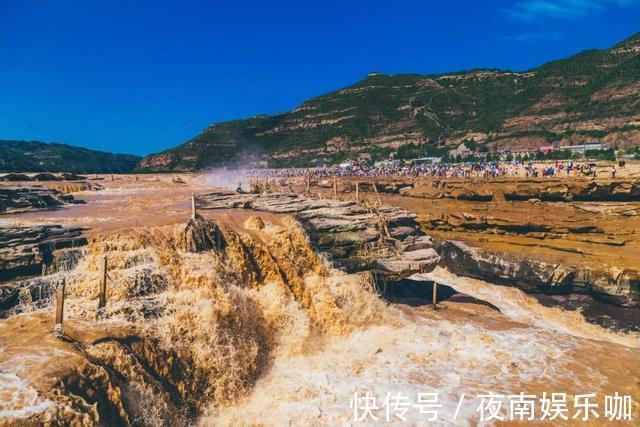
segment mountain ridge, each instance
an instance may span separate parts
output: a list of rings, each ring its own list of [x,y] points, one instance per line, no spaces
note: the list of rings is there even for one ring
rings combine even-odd
[[[606,49],[589,49],[567,58],[550,61],[536,68],[521,72],[484,68],[432,75],[372,73],[352,85],[306,100],[289,112],[268,116],[262,115],[213,124],[192,139],[172,149],[145,157],[137,167],[141,170],[190,170],[221,166],[307,166],[322,162],[334,162],[356,157],[374,160],[386,158],[391,154],[402,157],[443,154],[465,142],[488,151],[498,151],[508,147],[514,150],[532,150],[554,143],[562,146],[599,140],[608,146],[631,147],[640,145],[640,32]]]
[[[0,172],[61,172],[84,173],[124,173],[133,171],[142,157],[128,154],[117,154],[84,148],[62,143],[18,140],[0,140]]]

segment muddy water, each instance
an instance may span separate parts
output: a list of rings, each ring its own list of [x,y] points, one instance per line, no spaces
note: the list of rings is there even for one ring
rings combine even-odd
[[[480,422],[478,394],[517,394],[568,393],[570,417],[574,394],[596,393],[601,414],[604,395],[616,393],[633,396],[633,420],[640,420],[640,340],[637,335],[614,333],[584,322],[579,314],[544,307],[518,290],[456,276],[439,269],[421,279],[436,280],[462,292],[488,302],[500,310],[480,304],[444,302],[437,311],[428,306],[387,305],[366,289],[359,278],[323,269],[308,251],[308,246],[281,216],[261,215],[265,229],[248,228],[245,215],[237,211],[208,212],[231,229],[250,235],[249,240],[227,250],[232,266],[206,254],[186,254],[175,248],[176,230],[149,226],[183,223],[189,212],[189,194],[201,184],[149,186],[142,191],[132,182],[85,195],[88,204],[65,210],[12,217],[12,221],[48,221],[87,226],[99,236],[90,245],[88,255],[69,276],[68,335],[88,348],[86,352],[105,364],[113,358],[117,367],[131,363],[118,352],[80,334],[87,324],[95,324],[95,292],[101,257],[107,253],[112,261],[112,293],[105,319],[100,322],[100,339],[114,336],[113,328],[156,338],[163,350],[174,352],[189,364],[191,376],[180,386],[186,401],[194,400],[201,414],[189,421],[203,425],[316,425],[387,424],[383,400],[388,393],[400,393],[414,405],[420,393],[437,393],[440,408],[436,422],[445,425],[476,425]],[[46,389],[85,359],[71,343],[61,343],[51,338],[51,309],[0,321],[0,419],[24,419],[60,405]],[[355,424],[351,398],[368,393],[376,398],[375,422],[370,418]],[[389,425],[426,425],[426,415],[412,405],[401,420],[391,411]],[[136,377],[132,379],[150,406],[162,407],[161,393]],[[144,410],[149,424],[159,424],[170,410]],[[131,319],[131,313],[147,310],[149,301],[164,314],[147,319],[144,315]],[[142,289],[136,279],[151,270],[150,287]],[[271,274],[276,266],[287,278]],[[602,416],[594,424],[610,425]],[[122,233],[133,228],[135,238]],[[251,264],[259,273],[244,269]]]
[[[278,358],[264,378],[260,379],[248,398],[231,407],[212,409],[202,424],[236,425],[260,421],[270,425],[343,425],[352,423],[355,416],[350,404],[355,392],[360,396],[368,392],[377,397],[379,424],[387,423],[383,402],[387,394],[400,392],[414,403],[419,393],[437,393],[442,407],[438,413],[437,422],[448,425],[477,425],[480,421],[477,396],[490,393],[510,395],[522,392],[539,396],[544,392],[568,393],[570,403],[574,394],[596,393],[601,406],[605,395],[616,393],[631,395],[637,403],[640,398],[640,359],[637,336],[622,336],[599,330],[596,326],[584,324],[580,317],[567,317],[531,303],[523,306],[511,302],[512,294],[499,287],[492,302],[503,311],[504,315],[484,306],[446,303],[437,312],[427,306],[417,308],[399,305],[387,307],[395,322],[361,329],[349,335],[328,339],[319,351],[309,354]],[[391,425],[426,425],[425,415],[415,408],[410,408],[401,421],[391,413]],[[455,275],[446,278],[453,286],[457,283]],[[608,421],[600,419],[594,424],[609,425]],[[636,402],[633,418],[640,416]],[[445,274],[436,274],[441,280]]]
[[[1,224],[13,224],[48,223],[87,227],[91,232],[116,230],[134,227],[174,224],[188,219],[190,212],[190,198],[192,193],[211,191],[211,187],[201,186],[199,178],[184,178],[187,182],[183,184],[171,183],[171,177],[163,176],[160,182],[156,182],[154,177],[144,177],[136,182],[134,177],[120,176],[114,182],[108,177],[98,183],[106,188],[99,191],[82,191],[73,194],[76,199],[87,203],[71,205],[62,209],[32,212],[23,214],[5,215],[0,216]]]

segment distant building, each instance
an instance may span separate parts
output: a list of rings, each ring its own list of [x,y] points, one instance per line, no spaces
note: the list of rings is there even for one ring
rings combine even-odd
[[[578,145],[573,145],[560,147],[561,150],[567,150],[573,153],[578,153],[583,154],[589,150],[604,150],[604,142],[592,142],[590,143],[586,143]]]
[[[506,149],[502,151],[502,155],[506,155],[510,153],[515,156],[535,155],[539,151],[547,154],[553,151],[567,151],[574,153],[584,154],[585,151],[590,150],[603,150],[605,145],[601,142],[592,142],[584,144],[565,146],[559,146],[556,142],[551,145],[543,146],[536,150],[510,150]]]
[[[413,164],[429,164],[440,163],[442,158],[440,157],[424,157],[420,158],[414,159],[410,162]]]

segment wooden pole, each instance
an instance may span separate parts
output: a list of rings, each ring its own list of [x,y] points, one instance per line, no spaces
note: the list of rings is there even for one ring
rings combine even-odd
[[[107,257],[104,255],[103,259],[102,278],[99,291],[99,300],[98,309],[103,309],[106,305],[107,278],[108,276],[107,269]]]
[[[42,284],[41,282],[38,288],[38,299],[41,300],[42,300]],[[41,276],[44,277],[46,273],[46,265],[43,261],[42,265],[42,269]]]
[[[338,198],[338,183],[337,178],[335,175],[333,178],[333,185],[334,197],[337,198]]]
[[[269,183],[268,180],[268,176],[266,176],[264,182],[264,188],[263,192],[266,193],[270,192],[269,191],[269,186],[268,188]]]
[[[355,188],[356,196],[355,194],[356,200],[356,202],[359,203],[360,199],[360,185],[359,181],[356,181]]]
[[[64,312],[64,308],[65,290],[66,282],[64,278],[63,278],[61,283],[57,286],[55,300],[56,298],[56,308],[54,332],[54,336],[59,339],[63,338],[64,332],[63,326]]]
[[[310,194],[310,175],[307,175],[306,180],[306,193],[307,195]]]
[[[192,213],[191,217],[194,221],[196,218],[197,213],[196,206],[196,198],[194,193],[192,193],[191,196],[191,209]]]
[[[373,183],[373,187],[377,197],[378,206],[381,206],[381,200],[379,192],[377,187],[377,183]]]
[[[432,295],[433,307],[435,309],[437,309],[437,282],[434,281],[433,284],[433,297]]]

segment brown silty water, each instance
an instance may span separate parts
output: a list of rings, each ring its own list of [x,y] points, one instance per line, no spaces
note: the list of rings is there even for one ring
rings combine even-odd
[[[78,195],[89,203],[62,210],[6,217],[2,220],[23,223],[47,221],[89,227],[87,252],[73,271],[57,273],[67,281],[65,340],[53,339],[53,308],[29,311],[0,321],[0,425],[51,424],[230,425],[346,425],[356,422],[350,402],[355,393],[370,393],[381,401],[387,393],[401,392],[414,400],[418,393],[437,392],[442,407],[436,422],[447,426],[480,424],[477,395],[492,392],[504,394],[565,392],[571,409],[573,394],[596,393],[601,412],[604,396],[616,392],[633,397],[632,420],[640,418],[640,340],[637,335],[616,333],[586,323],[579,314],[546,307],[516,289],[459,277],[439,268],[421,279],[447,284],[464,293],[489,302],[499,310],[480,304],[444,301],[436,311],[426,305],[388,304],[375,293],[369,274],[348,275],[329,267],[313,249],[303,230],[290,217],[236,210],[203,212],[203,217],[188,223],[190,193],[207,190],[207,184],[134,183],[125,181],[105,182],[106,191]],[[109,259],[109,300],[102,315],[95,317],[103,256]],[[390,425],[424,425],[424,415],[414,408],[405,413],[406,422],[391,416]],[[586,424],[612,425],[602,416]],[[386,424],[381,408],[377,424]],[[456,414],[461,394],[467,397]],[[507,420],[488,424],[516,424]],[[576,419],[563,424],[585,424]]]

